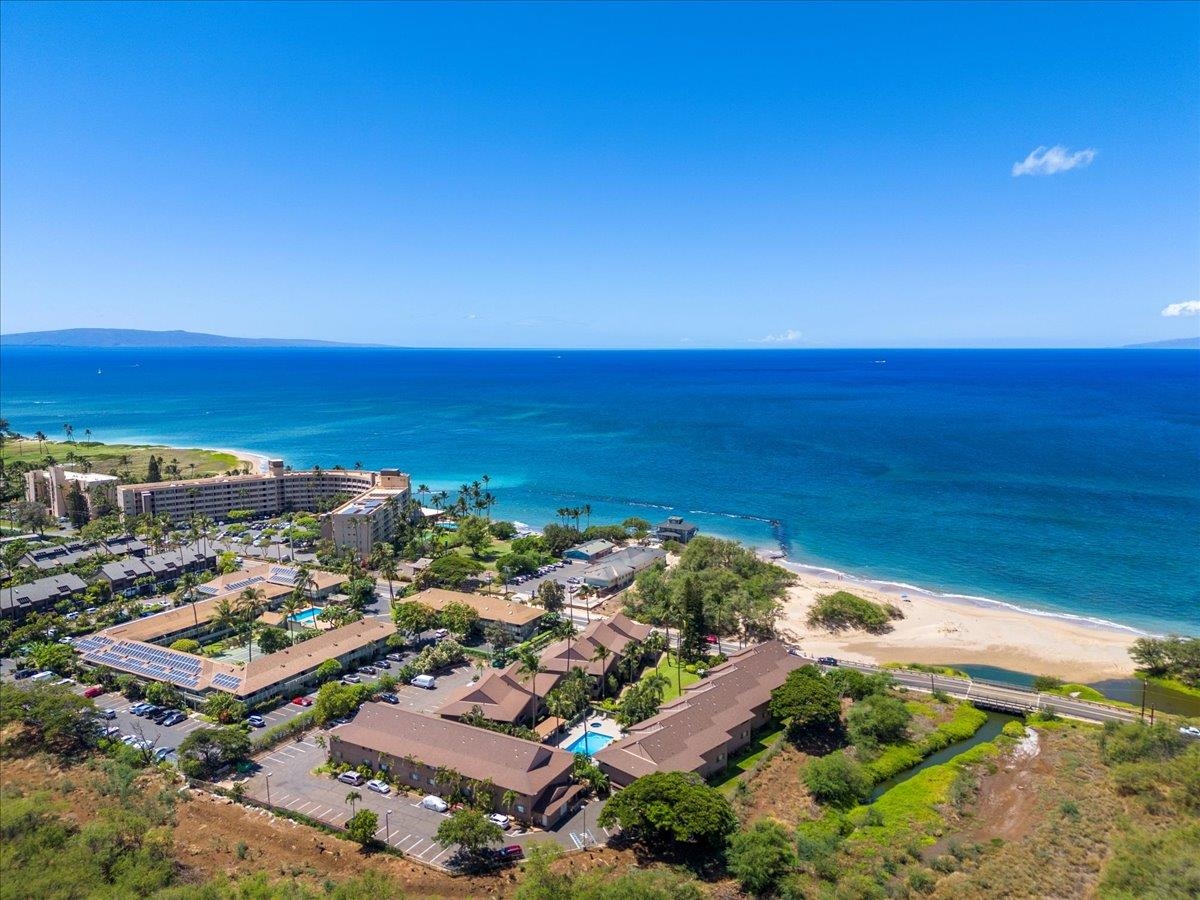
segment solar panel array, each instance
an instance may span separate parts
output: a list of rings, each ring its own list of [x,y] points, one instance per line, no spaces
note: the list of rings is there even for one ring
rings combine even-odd
[[[284,566],[270,566],[270,581],[277,583],[281,583],[289,585],[294,585],[299,575],[298,569]]]
[[[95,637],[84,640],[90,642],[85,653],[90,661],[129,671],[156,680],[167,681],[180,686],[194,688],[198,685],[201,672],[201,661],[188,654],[133,642],[112,640]]]
[[[246,588],[263,581],[262,576],[251,576],[251,577],[237,581],[228,585],[226,589],[228,591],[240,590]]]
[[[92,635],[76,640],[73,645],[77,650],[83,653],[88,653],[103,649],[112,644],[112,640],[106,637],[96,635]]]
[[[237,676],[227,673],[221,672],[214,675],[212,679],[212,686],[230,690],[235,690],[241,687],[241,679]]]
[[[208,585],[201,585],[196,588],[196,592],[202,594],[210,596],[215,596],[220,592],[218,588]]]

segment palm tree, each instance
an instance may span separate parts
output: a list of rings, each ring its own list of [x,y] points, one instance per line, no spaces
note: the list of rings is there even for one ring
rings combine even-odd
[[[68,444],[73,442],[74,426],[69,423],[64,423],[63,428]]]
[[[584,504],[582,508],[583,512],[587,518],[587,527],[590,527],[590,517],[592,510],[591,504]]]
[[[217,632],[232,629],[236,629],[240,620],[240,615],[236,607],[227,596],[219,600],[214,607],[214,611],[211,621],[211,632]]]
[[[417,487],[417,492],[418,496],[422,498],[422,501],[424,501],[425,496],[429,494],[430,490],[428,486],[424,483],[420,483]]]
[[[91,443],[91,438],[92,433],[90,428],[85,428],[85,443]]]
[[[44,452],[44,447],[47,437],[43,431],[39,430],[35,432],[34,439],[38,442],[39,448],[39,452]]]
[[[601,688],[601,699],[605,699],[606,689],[606,680],[604,663],[611,654],[611,650],[602,644],[596,646],[596,648],[590,660],[600,662],[601,664],[599,679]]]
[[[293,590],[293,593],[286,597],[280,605],[280,611],[285,617],[289,638],[292,636],[293,616],[307,606],[307,601],[301,596],[299,598]]]
[[[393,583],[398,574],[397,563],[393,557],[389,556],[380,562],[378,567],[380,573],[387,581],[389,589],[389,598],[391,605],[395,602]]]
[[[254,630],[254,624],[261,612],[261,605],[264,594],[261,589],[254,587],[247,587],[239,595],[235,605],[244,627],[247,638],[248,661],[252,659],[252,654]]]
[[[350,805],[352,814],[355,814],[355,803],[363,798],[362,797],[361,793],[356,790],[352,790],[347,793],[345,800]]]
[[[501,804],[504,809],[511,814],[518,796],[516,792],[510,789],[504,792],[501,797]]]
[[[537,655],[531,650],[526,649],[519,654],[519,666],[517,672],[518,678],[529,683],[533,700],[530,726],[532,727],[536,724],[540,701],[537,691],[536,677],[546,671]]]
[[[192,607],[194,616],[194,624],[198,627],[198,616],[195,604],[195,589],[199,581],[198,577],[195,573],[186,572],[178,578],[176,589],[173,596],[177,604],[190,603]]]
[[[304,564],[297,567],[295,580],[293,586],[293,595],[302,600],[308,597],[310,591],[316,589],[317,583],[310,567]]]

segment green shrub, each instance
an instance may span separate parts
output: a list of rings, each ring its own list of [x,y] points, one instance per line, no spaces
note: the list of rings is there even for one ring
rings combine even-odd
[[[859,763],[840,750],[823,757],[811,760],[804,768],[803,777],[806,785],[815,799],[824,804],[841,808],[849,807],[866,799],[870,792],[872,781]]]
[[[808,624],[812,627],[824,627],[834,631],[849,629],[859,629],[878,634],[891,631],[891,620],[903,618],[903,614],[899,608],[891,604],[882,604],[870,601],[844,591],[839,591],[833,594],[821,596],[809,611]]]

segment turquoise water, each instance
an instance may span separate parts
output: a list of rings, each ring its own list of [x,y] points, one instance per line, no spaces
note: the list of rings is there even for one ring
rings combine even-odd
[[[561,749],[571,753],[580,753],[590,757],[614,740],[614,736],[605,734],[595,731],[587,731]]]
[[[681,513],[703,528],[765,547],[783,547],[794,559],[870,577],[1153,629],[1200,632],[1200,353],[1151,351],[464,351],[227,349],[91,351],[8,348],[0,352],[0,405],[15,430],[61,436],[64,421],[101,439],[244,448],[278,455],[294,466],[400,466],[419,483],[451,491],[486,472],[499,502],[493,513],[541,526],[561,507],[591,504],[593,522]]]
[[[305,627],[314,627],[317,618],[323,610],[323,608],[313,607],[297,613],[289,617],[290,621]]]

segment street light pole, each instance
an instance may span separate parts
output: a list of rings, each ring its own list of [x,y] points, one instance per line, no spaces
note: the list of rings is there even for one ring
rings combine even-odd
[[[268,806],[274,806],[271,802],[270,791],[270,773],[264,773],[266,783],[266,787],[267,797]]]
[[[385,811],[386,844],[390,845],[390,816],[392,811],[390,809]]]

